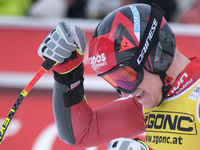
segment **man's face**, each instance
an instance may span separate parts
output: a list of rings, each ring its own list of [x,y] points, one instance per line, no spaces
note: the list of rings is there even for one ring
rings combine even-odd
[[[163,85],[161,80],[159,76],[160,75],[150,73],[144,69],[144,76],[143,80],[136,90],[130,95],[135,96],[136,96],[139,103],[140,103],[147,109],[151,109],[157,106],[160,102],[162,98],[162,87]],[[122,96],[125,97],[127,97],[129,94],[122,92]]]

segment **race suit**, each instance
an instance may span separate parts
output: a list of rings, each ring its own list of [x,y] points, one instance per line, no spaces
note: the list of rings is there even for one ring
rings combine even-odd
[[[200,139],[200,109],[199,111],[200,105],[200,59],[194,59],[183,71],[178,77],[169,92],[168,98],[166,98],[160,106],[150,110],[144,109],[145,122],[146,128],[146,144],[150,145],[152,149],[159,150],[188,150],[192,148],[199,148],[198,143]]]
[[[194,58],[178,77],[169,91],[167,97],[160,106],[151,110],[143,109],[141,104],[138,103],[136,98],[130,96],[126,98],[122,98],[111,102],[94,110],[87,104],[84,92],[83,85],[81,84],[71,91],[69,91],[67,86],[55,81],[55,85],[53,97],[53,102],[54,114],[59,136],[61,140],[77,148],[95,146],[107,144],[113,139],[120,137],[126,137],[131,138],[140,134],[146,131],[146,143],[155,150],[176,149],[185,150],[196,146],[200,137],[199,133],[200,129],[200,113],[199,109],[200,105],[200,58]],[[66,93],[71,93],[70,96]]]

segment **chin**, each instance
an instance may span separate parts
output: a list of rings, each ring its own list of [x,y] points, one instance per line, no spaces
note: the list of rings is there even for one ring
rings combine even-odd
[[[142,104],[145,109],[152,109],[156,107],[158,105],[156,104],[152,102],[153,103],[145,103],[147,104],[144,103]]]
[[[139,101],[138,102],[142,104],[145,109],[152,109],[156,107],[158,105],[154,102],[156,101],[151,100],[151,98],[145,98],[145,101],[144,99]]]
[[[156,106],[152,106],[146,105],[148,106],[144,105],[143,105],[145,109],[152,109]]]
[[[147,101],[143,101],[142,105],[143,105],[144,108],[148,109],[152,109],[156,107],[160,104],[161,98],[159,97],[150,97],[150,99],[149,97]]]

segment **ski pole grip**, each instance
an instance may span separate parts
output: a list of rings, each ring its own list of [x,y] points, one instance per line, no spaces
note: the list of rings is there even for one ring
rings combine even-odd
[[[43,62],[41,66],[43,66],[41,67],[47,71],[51,69],[54,65],[56,62],[48,58],[45,58],[45,61]]]

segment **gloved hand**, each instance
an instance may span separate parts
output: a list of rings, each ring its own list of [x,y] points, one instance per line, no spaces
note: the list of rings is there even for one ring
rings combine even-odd
[[[118,138],[113,140],[109,143],[109,144],[107,148],[107,150],[149,150],[148,146],[142,141],[141,140],[137,140],[126,138]]]
[[[74,82],[83,75],[83,64],[82,64],[86,47],[86,39],[85,34],[80,28],[76,26],[74,27],[70,27],[70,25],[65,21],[61,21],[55,29],[53,29],[50,33],[44,40],[41,44],[38,50],[38,54],[43,58],[48,58],[58,63],[53,67],[55,79],[62,83],[62,82],[70,84]],[[73,77],[75,73],[75,77],[79,73],[78,78],[74,79],[71,78],[72,75]],[[76,68],[76,74],[74,71]],[[64,79],[65,77],[65,81],[62,81]],[[67,80],[72,80],[70,81],[66,81]],[[64,77],[61,75],[65,75]]]

